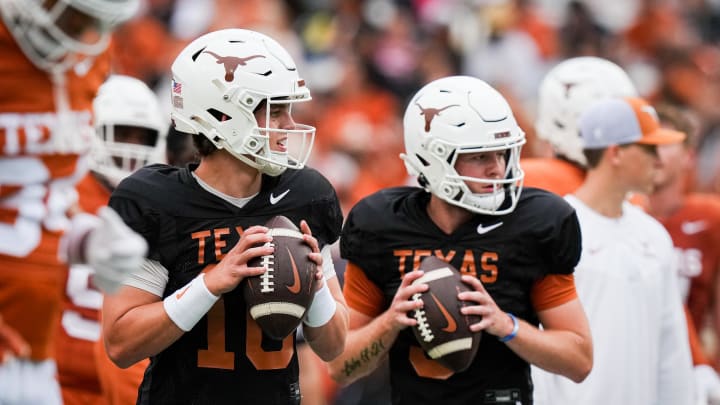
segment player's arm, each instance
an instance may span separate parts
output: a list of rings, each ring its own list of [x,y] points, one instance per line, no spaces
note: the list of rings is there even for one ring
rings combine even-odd
[[[317,355],[326,362],[335,358],[343,351],[348,329],[348,318],[347,307],[336,274],[331,254],[331,246],[327,245],[319,252],[318,241],[313,237],[308,223],[303,219],[300,224],[304,239],[312,248],[311,258],[319,264],[317,277],[320,285],[303,320],[303,333],[306,341]]]
[[[262,267],[248,267],[247,262],[254,257],[271,254],[273,250],[272,246],[264,244],[272,240],[265,227],[255,226],[247,229],[238,242],[219,263],[203,272],[184,286],[162,299],[167,277],[161,282],[162,276],[152,275],[160,270],[148,266],[148,261],[143,266],[147,282],[129,286],[125,286],[115,295],[106,297],[103,304],[103,331],[106,349],[110,358],[119,366],[125,368],[143,359],[157,354],[193,328],[198,321],[202,318],[222,294],[233,289],[246,277],[262,274],[266,270]]]
[[[328,279],[323,279],[326,285],[327,291],[323,291],[324,297],[316,297],[312,305],[321,305],[327,308],[334,308],[329,320],[325,323],[321,323],[325,317],[321,317],[317,322],[313,324],[310,316],[306,317],[303,326],[303,331],[305,339],[312,349],[319,357],[325,361],[329,361],[337,357],[343,351],[347,336],[348,328],[348,312],[337,277],[333,277]],[[331,306],[326,303],[330,301],[334,301]]]
[[[350,304],[350,328],[343,353],[329,364],[330,373],[333,379],[341,384],[346,385],[374,371],[386,356],[401,330],[416,324],[416,320],[408,317],[407,313],[422,306],[422,301],[411,301],[410,296],[427,290],[427,285],[422,283],[412,285],[413,281],[424,274],[420,271],[413,271],[404,277],[389,308],[380,314],[383,297],[378,287],[365,277],[364,271],[350,262],[345,273],[344,293]],[[380,313],[375,318],[369,313]]]
[[[581,304],[577,297],[572,276],[551,275],[546,277],[543,282],[546,288],[559,289],[558,284],[570,292],[560,293],[564,298],[551,307],[538,310],[538,316],[543,326],[541,330],[519,318],[514,319],[499,308],[476,277],[463,276],[463,281],[471,285],[475,291],[459,293],[459,299],[473,301],[477,304],[462,308],[463,313],[482,316],[482,321],[470,326],[473,331],[482,331],[505,340],[505,344],[519,356],[530,363],[550,372],[560,374],[576,382],[581,382],[588,376],[593,364],[591,335],[588,322]],[[533,294],[537,294],[539,286],[535,286]]]

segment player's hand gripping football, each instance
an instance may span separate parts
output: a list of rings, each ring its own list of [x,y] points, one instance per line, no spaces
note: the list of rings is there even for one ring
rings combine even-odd
[[[249,267],[248,262],[253,258],[271,254],[273,253],[272,237],[268,234],[269,228],[262,226],[252,226],[244,231],[240,239],[236,244],[223,258],[219,263],[207,271],[204,279],[208,290],[213,294],[218,296],[226,292],[233,290],[244,278],[259,275],[265,273],[265,267]]]
[[[308,224],[305,220],[301,220],[300,225],[301,232],[303,233],[303,241],[310,246],[312,250],[308,257],[316,264],[317,268],[315,276],[316,281],[315,290],[320,289],[323,285],[324,281],[323,272],[323,261],[321,253],[320,254],[319,244],[316,238],[312,236],[311,230]]]
[[[422,307],[423,304],[421,300],[411,300],[411,297],[415,294],[424,292],[429,288],[427,284],[423,283],[412,285],[413,281],[423,276],[425,273],[421,271],[412,271],[404,276],[390,306],[385,314],[389,315],[389,319],[392,329],[399,331],[409,326],[413,326],[417,324],[416,320],[408,315],[410,312]]]
[[[92,280],[95,286],[110,294],[116,292],[128,275],[139,270],[147,253],[148,247],[146,242],[143,238],[128,227],[117,213],[109,207],[102,207],[98,212],[96,226],[89,230],[85,238],[84,251],[85,262],[95,270]]]
[[[468,315],[478,315],[482,317],[481,321],[470,326],[470,329],[475,332],[484,331],[495,336],[502,337],[509,335],[513,329],[513,323],[508,314],[500,309],[479,280],[474,276],[462,275],[462,281],[471,286],[475,291],[463,292],[458,295],[459,299],[476,303],[476,305],[472,305],[466,306],[461,309],[462,313]]]

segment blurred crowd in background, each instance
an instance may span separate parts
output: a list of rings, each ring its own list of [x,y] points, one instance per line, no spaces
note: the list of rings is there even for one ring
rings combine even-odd
[[[137,77],[156,91],[169,116],[170,66],[175,56],[188,43],[202,33],[228,27],[248,28],[268,34],[290,50],[314,98],[294,112],[297,121],[317,126],[317,135],[310,165],[320,170],[337,188],[345,213],[361,198],[384,187],[407,184],[405,167],[398,157],[403,145],[401,114],[410,95],[423,84],[440,77],[455,74],[467,74],[481,78],[500,90],[513,106],[515,114],[528,139],[523,156],[550,156],[550,147],[533,135],[538,87],[545,73],[561,60],[574,56],[591,55],[611,59],[626,70],[642,96],[657,105],[670,104],[690,111],[695,127],[690,135],[699,151],[693,183],[696,191],[720,193],[720,15],[720,0],[378,0],[146,0],[141,15],[120,27],[114,39],[115,72]]]

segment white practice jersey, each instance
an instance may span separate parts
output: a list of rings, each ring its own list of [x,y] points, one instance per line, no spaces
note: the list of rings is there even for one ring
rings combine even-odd
[[[598,214],[571,194],[565,199],[576,209],[582,233],[583,252],[575,273],[576,288],[588,318],[592,334],[594,351],[594,366],[586,380],[577,384],[566,378],[533,367],[532,374],[535,387],[535,405],[588,405],[691,404],[693,396],[692,387],[692,365],[688,341],[687,328],[677,282],[672,240],[662,225],[638,208],[626,202],[623,206],[623,215],[619,218],[610,218]]]

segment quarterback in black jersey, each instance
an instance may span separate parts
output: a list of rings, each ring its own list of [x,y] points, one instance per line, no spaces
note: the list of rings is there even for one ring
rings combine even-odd
[[[138,275],[129,280],[116,296],[105,299],[103,310],[103,329],[108,353],[114,362],[124,368],[148,356],[151,360],[138,393],[137,404],[300,404],[300,393],[295,333],[279,341],[264,334],[248,313],[239,284],[246,277],[263,274],[265,267],[247,267],[251,258],[272,253],[271,238],[262,224],[276,215],[284,215],[301,227],[303,238],[313,249],[310,258],[318,264],[318,289],[303,321],[304,337],[312,349],[326,362],[342,353],[348,326],[345,304],[329,255],[329,245],[338,239],[343,217],[334,189],[322,175],[304,165],[311,148],[315,128],[294,123],[289,104],[311,98],[288,53],[271,38],[252,31],[232,29],[208,33],[186,46],[173,65],[173,120],[177,130],[193,134],[202,160],[181,169],[164,165],[147,166],[123,181],[113,193],[110,202],[129,226],[143,236],[150,247],[148,257]],[[290,138],[300,139],[298,148]]]
[[[423,87],[409,103],[404,118],[406,153],[403,157],[411,175],[416,175],[423,188],[405,187],[382,190],[362,200],[350,211],[341,236],[341,255],[349,261],[345,274],[344,293],[350,309],[350,330],[345,352],[331,363],[331,374],[343,385],[371,372],[385,356],[389,356],[393,404],[532,404],[532,386],[529,363],[581,382],[592,368],[592,345],[587,319],[575,292],[573,272],[581,251],[581,236],[575,211],[558,196],[538,189],[521,190],[523,173],[517,162],[525,139],[502,95],[484,82],[471,77],[455,76],[436,80]],[[472,302],[462,312],[482,316],[482,321],[471,326],[472,331],[485,333],[471,367],[456,374],[426,356],[408,327],[416,322],[406,314],[423,304],[409,297],[428,288],[424,283],[411,284],[423,274],[418,269],[422,257],[435,255],[456,267],[474,291],[460,293],[458,298]]]

